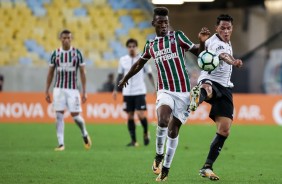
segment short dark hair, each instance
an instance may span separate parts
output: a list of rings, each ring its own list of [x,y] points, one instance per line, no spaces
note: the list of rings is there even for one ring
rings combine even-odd
[[[62,35],[63,34],[71,34],[71,31],[70,31],[66,29],[64,30],[60,33],[60,38]]]
[[[169,12],[169,10],[165,7],[156,7],[154,10],[154,15],[153,13],[154,18],[156,16],[168,16]]]
[[[135,39],[131,38],[126,41],[126,46],[127,48],[130,43],[134,43],[136,46],[137,48],[138,44],[138,41]]]
[[[217,25],[221,24],[220,23],[220,21],[228,21],[232,23],[233,25],[233,19],[230,15],[226,14],[222,14],[218,16],[217,19]]]

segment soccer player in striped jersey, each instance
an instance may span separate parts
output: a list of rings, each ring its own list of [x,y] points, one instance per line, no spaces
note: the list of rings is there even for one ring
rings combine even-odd
[[[86,76],[85,63],[81,53],[78,49],[71,46],[72,36],[70,30],[63,30],[60,34],[60,38],[62,46],[59,48],[53,51],[52,55],[50,60],[45,92],[46,96],[46,101],[51,104],[51,99],[49,93],[49,89],[53,79],[54,73],[56,73],[55,82],[53,92],[53,106],[56,113],[56,126],[58,142],[58,147],[55,148],[55,151],[62,151],[65,149],[64,138],[64,113],[65,109],[69,110],[73,119],[80,129],[83,137],[84,145],[86,149],[90,149],[91,145],[91,140],[86,129],[85,123],[83,118],[80,114],[81,110],[81,99],[83,104],[87,101],[86,88]],[[81,98],[78,90],[77,81],[77,75],[79,69],[82,85],[82,94]]]
[[[126,86],[130,78],[143,68],[145,64],[150,58],[154,59],[157,70],[158,78],[156,107],[158,119],[158,124],[156,132],[156,154],[152,168],[154,173],[158,175],[155,181],[166,181],[169,171],[178,143],[178,136],[181,125],[186,122],[189,112],[188,108],[189,106],[190,86],[188,74],[185,68],[185,59],[184,57],[185,51],[189,51],[197,55],[204,50],[205,40],[209,37],[210,33],[208,29],[204,28],[201,31],[198,36],[201,45],[196,45],[191,42],[182,31],[169,31],[169,26],[168,9],[164,7],[158,7],[153,10],[154,12],[152,24],[155,28],[156,35],[155,39],[147,41],[143,53],[137,62],[132,66],[130,70],[120,82],[119,86]],[[166,141],[166,152],[164,156],[164,147]]]
[[[199,174],[203,177],[209,178],[211,180],[219,180],[219,178],[213,171],[213,165],[219,154],[223,146],[225,141],[229,135],[233,117],[233,112],[234,108],[233,105],[232,92],[233,84],[230,80],[233,66],[240,68],[243,64],[241,60],[233,58],[233,52],[230,40],[233,28],[233,19],[231,16],[222,14],[223,15],[218,16],[216,24],[216,33],[205,42],[206,48],[215,52],[218,56],[220,60],[220,65],[214,70],[210,72],[202,71],[198,81],[200,83],[191,90],[191,103],[189,108],[193,111],[195,111],[199,104],[205,101],[211,105],[210,118],[216,123],[217,131],[215,136],[210,146],[210,149],[204,165],[200,170]]]

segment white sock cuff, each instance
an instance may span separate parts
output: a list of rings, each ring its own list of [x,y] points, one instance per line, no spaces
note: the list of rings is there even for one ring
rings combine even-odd
[[[175,138],[171,138],[167,136],[167,147],[174,149],[176,149],[178,145],[179,136],[178,136]]]
[[[159,137],[167,136],[167,134],[168,128],[166,127],[159,127],[158,125],[157,130],[157,134],[155,134]]]

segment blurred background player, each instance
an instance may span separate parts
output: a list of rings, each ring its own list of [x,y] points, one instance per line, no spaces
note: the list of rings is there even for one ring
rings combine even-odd
[[[142,69],[148,60],[153,56],[158,72],[158,89],[156,105],[158,120],[158,124],[156,136],[156,154],[152,168],[154,173],[159,175],[158,176],[155,181],[166,181],[174,155],[178,145],[178,136],[181,125],[186,122],[189,114],[188,108],[189,106],[189,98],[190,84],[188,74],[185,67],[184,51],[189,51],[197,55],[199,53],[203,50],[205,41],[210,35],[209,30],[203,27],[199,34],[200,46],[194,44],[186,37],[182,31],[169,31],[169,26],[168,9],[164,7],[159,7],[154,9],[154,12],[152,24],[155,28],[156,35],[155,39],[147,41],[140,59],[134,64],[126,75],[121,81],[119,86],[127,86],[133,83],[129,79]],[[164,158],[164,147],[166,141],[166,153]]]
[[[113,73],[109,73],[107,79],[108,80],[104,82],[100,91],[101,92],[113,92],[115,87],[114,76],[114,74]]]
[[[208,178],[212,180],[219,180],[219,178],[213,171],[213,164],[217,158],[223,146],[226,139],[229,135],[231,126],[233,119],[233,113],[234,109],[233,104],[232,89],[234,85],[230,80],[232,72],[232,66],[235,66],[239,68],[243,65],[242,60],[233,58],[233,52],[230,40],[232,34],[233,28],[233,19],[231,16],[223,14],[217,17],[216,28],[216,34],[215,34],[207,40],[205,44],[207,49],[214,51],[218,55],[220,60],[220,64],[215,70],[210,72],[202,71],[198,79],[199,85],[194,87],[191,92],[191,101],[190,110],[195,111],[199,104],[205,101],[212,105],[209,117],[215,122],[217,127],[217,131],[215,136],[211,144],[209,152],[205,163],[203,167],[200,171],[200,175]]]
[[[0,93],[3,89],[4,81],[4,77],[1,73],[0,75]]]
[[[150,140],[148,130],[148,123],[147,118],[145,113],[146,111],[146,88],[144,74],[148,74],[149,80],[155,89],[154,80],[152,74],[152,70],[150,65],[146,64],[143,69],[130,79],[129,85],[122,89],[123,99],[124,105],[123,110],[127,112],[128,128],[131,139],[131,142],[126,146],[138,146],[136,135],[136,126],[134,120],[134,114],[135,110],[143,128],[144,138],[144,145],[148,145]],[[120,58],[119,62],[118,71],[117,84],[130,69],[138,60],[140,56],[137,51],[138,44],[137,40],[131,38],[126,41],[126,46],[128,50],[128,54]],[[114,100],[116,99],[117,85],[113,93]]]
[[[78,49],[71,46],[72,36],[70,30],[63,30],[60,34],[60,38],[62,47],[57,49],[52,53],[48,73],[45,93],[47,102],[51,104],[51,99],[49,94],[49,90],[54,74],[55,69],[56,71],[56,77],[53,92],[53,106],[56,113],[56,126],[58,142],[59,146],[55,148],[55,151],[62,151],[65,149],[64,142],[64,110],[67,108],[70,112],[73,119],[80,129],[83,137],[84,145],[86,149],[90,149],[91,145],[91,141],[86,128],[84,120],[80,114],[81,110],[81,99],[83,104],[87,101],[86,90],[86,75],[85,64],[81,53]],[[82,85],[82,95],[80,100],[80,96],[77,84],[77,73],[79,68]]]

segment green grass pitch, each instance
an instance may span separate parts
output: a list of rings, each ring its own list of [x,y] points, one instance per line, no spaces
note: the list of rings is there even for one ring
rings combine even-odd
[[[65,138],[66,150],[62,152],[58,152],[52,151],[57,144],[54,124],[0,124],[0,184],[7,184],[126,184],[148,184],[155,183],[156,175],[152,174],[151,167],[155,152],[155,126],[150,125],[151,139],[151,144],[147,147],[143,146],[142,137],[142,128],[138,125],[138,138],[140,146],[137,148],[128,148],[124,146],[129,142],[129,137],[126,125],[98,125],[88,124],[88,130],[93,140],[93,148],[89,151],[84,150],[79,129],[73,124],[66,124],[65,131]],[[281,173],[282,165],[282,127],[274,126],[232,126],[231,135],[228,139],[217,161],[214,166],[215,172],[221,177],[217,183],[236,184],[260,183],[271,184],[282,184],[282,178]],[[206,157],[209,146],[215,132],[215,125],[186,125],[182,127],[180,134],[180,142],[166,183],[171,184],[199,184],[213,182],[199,176],[198,171],[202,165]]]

